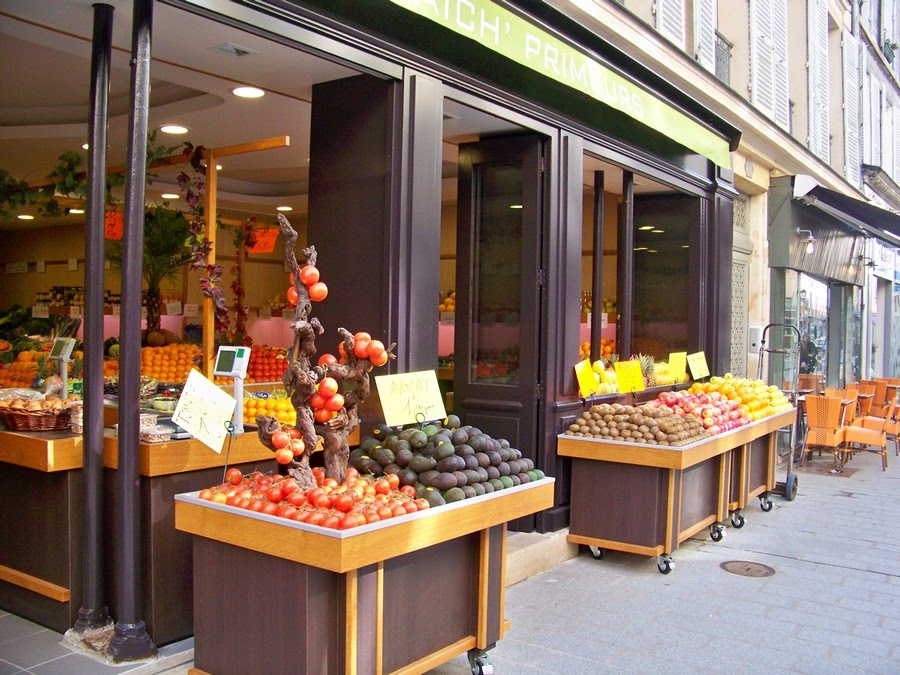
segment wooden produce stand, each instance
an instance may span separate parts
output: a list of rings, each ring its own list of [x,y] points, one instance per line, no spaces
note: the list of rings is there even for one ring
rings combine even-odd
[[[26,432],[0,431],[0,607],[61,632],[71,627],[76,620],[81,598],[82,478],[82,438],[67,431]]]
[[[193,494],[176,496],[176,527],[194,536],[194,624],[196,673],[298,672],[311,673],[422,673],[468,651],[472,664],[503,637],[509,626],[504,616],[506,535],[507,522],[553,506],[553,479],[547,479],[346,531],[335,531],[200,500]]]
[[[602,548],[659,557],[658,566],[661,573],[670,573],[673,561],[670,554],[684,541],[707,527],[714,541],[721,540],[723,529],[721,523],[731,511],[735,527],[743,527],[744,519],[740,511],[752,498],[759,497],[763,511],[772,508],[767,494],[775,487],[776,454],[775,439],[777,430],[793,423],[797,411],[793,409],[681,448],[644,444],[617,442],[565,435],[558,436],[558,455],[572,457],[571,515],[568,541],[590,546],[595,557],[602,557]]]

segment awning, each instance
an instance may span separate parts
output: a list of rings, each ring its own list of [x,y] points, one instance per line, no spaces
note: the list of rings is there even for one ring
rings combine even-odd
[[[817,208],[849,226],[870,236],[876,237],[894,248],[900,248],[900,216],[877,206],[824,187],[810,176],[801,174],[794,178],[793,197],[806,204]]]

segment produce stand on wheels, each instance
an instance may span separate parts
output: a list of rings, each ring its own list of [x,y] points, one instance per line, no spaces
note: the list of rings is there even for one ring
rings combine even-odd
[[[752,498],[758,498],[762,509],[767,512],[772,507],[767,495],[775,486],[776,451],[775,436],[777,430],[794,422],[797,410],[792,409],[683,447],[674,447],[611,441],[562,435],[558,436],[558,455],[572,457],[572,479],[569,542],[591,546],[595,557],[602,557],[602,548],[658,557],[659,572],[670,573],[673,562],[671,555],[684,540],[708,527],[712,539],[718,541],[723,535],[722,523],[730,513],[734,527],[742,527],[745,521],[741,510]]]
[[[509,624],[504,618],[506,531],[509,521],[553,506],[553,479],[547,479],[344,531],[327,529],[205,501],[190,493],[176,496],[176,528],[194,535],[194,601],[195,671],[217,674],[256,672],[356,673],[423,672],[468,651],[473,673],[491,673],[485,652],[504,636]]]

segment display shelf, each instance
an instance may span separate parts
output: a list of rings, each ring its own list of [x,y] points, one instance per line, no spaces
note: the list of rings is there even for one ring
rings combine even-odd
[[[64,471],[82,468],[83,448],[82,437],[67,430],[32,432],[4,431],[0,432],[0,461],[44,472]]]
[[[553,506],[553,478],[344,531],[334,531],[201,500],[192,494],[176,496],[176,527],[193,535],[196,608],[194,625],[195,673],[252,672],[305,672],[422,673],[470,650],[487,650],[504,636],[510,625],[505,619],[506,522]],[[271,604],[269,594],[258,592],[262,579],[277,580],[279,602]],[[434,597],[437,582],[446,591],[433,612],[423,613],[422,599]],[[263,624],[255,618],[257,608],[266,610],[269,620]],[[403,632],[387,628],[403,624]]]

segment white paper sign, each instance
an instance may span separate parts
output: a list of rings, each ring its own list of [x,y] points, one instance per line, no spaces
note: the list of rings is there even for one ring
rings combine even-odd
[[[68,270],[71,271],[77,271],[78,269],[78,260],[74,258],[70,259],[68,259]]]
[[[601,313],[600,312],[601,322],[601,328],[607,328],[609,319],[608,320],[609,314],[605,312]]]
[[[455,312],[443,311],[439,313],[439,321],[441,325],[447,325],[452,326],[455,322]]]
[[[49,318],[49,306],[45,305],[36,305],[32,307],[32,318]]]
[[[225,439],[228,434],[225,423],[232,420],[235,409],[236,400],[196,370],[191,370],[172,417],[172,421],[189,432],[215,452],[220,454]]]
[[[198,317],[198,304],[184,304],[183,309],[183,315],[186,317]]]
[[[113,304],[115,305],[112,305],[112,315],[115,317],[119,317],[121,312],[121,305],[117,304]]]
[[[81,318],[82,314],[82,307],[79,305],[72,305],[69,309],[69,314],[70,318]]]
[[[169,315],[178,315],[182,314],[182,303],[179,301],[174,301],[166,303],[166,313]]]
[[[7,274],[24,274],[28,272],[28,262],[10,262],[5,264],[5,269]]]
[[[36,264],[36,272],[39,273],[45,273],[46,271],[46,262],[44,261],[37,261]]]
[[[270,307],[260,307],[258,314],[259,319],[272,319],[272,311]]]

